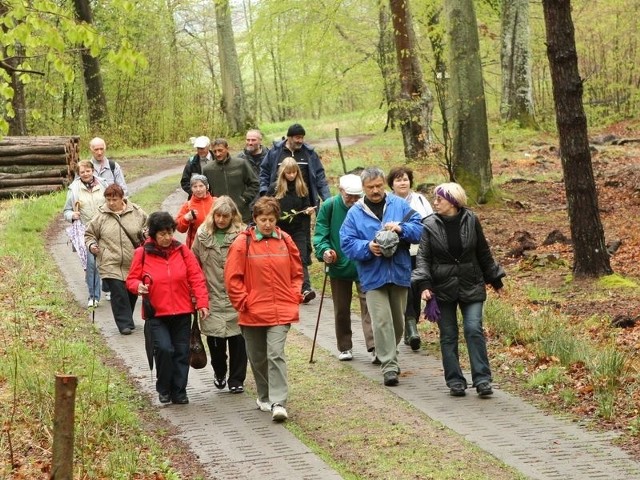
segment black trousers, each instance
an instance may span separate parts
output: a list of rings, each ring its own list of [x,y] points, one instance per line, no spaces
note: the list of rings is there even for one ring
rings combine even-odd
[[[159,394],[170,394],[173,399],[180,398],[186,395],[186,389],[188,380],[189,368],[191,321],[191,314],[157,317],[145,320],[151,325],[157,373],[156,389]]]
[[[246,377],[247,367],[247,355],[244,337],[241,335],[235,335],[227,338],[207,336],[207,342],[211,356],[211,362],[216,378],[225,379],[227,374],[227,370],[229,374],[227,382],[229,387],[234,387],[243,386]],[[227,369],[227,343],[229,351],[229,365]]]
[[[126,288],[124,281],[115,279],[108,278],[102,280],[108,284],[108,288],[111,293],[111,307],[113,316],[116,324],[120,332],[125,328],[135,329],[135,324],[133,318],[133,313],[138,296],[129,292]]]

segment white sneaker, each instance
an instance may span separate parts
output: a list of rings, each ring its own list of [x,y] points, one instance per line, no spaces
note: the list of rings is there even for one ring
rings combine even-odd
[[[338,359],[341,361],[349,361],[353,359],[353,355],[351,350],[345,350],[347,351],[343,351],[338,355]]]
[[[89,298],[87,305],[87,308],[93,308],[98,306],[98,301],[92,298]]]
[[[270,403],[266,402],[262,402],[258,399],[256,399],[256,403],[258,407],[258,409],[264,412],[269,412],[271,411],[271,407]]]
[[[278,422],[285,421],[288,417],[288,415],[286,409],[281,405],[277,403],[274,403],[271,408],[272,414],[272,420]]]
[[[105,301],[111,301],[111,293],[109,292],[102,292],[104,293],[104,297]]]

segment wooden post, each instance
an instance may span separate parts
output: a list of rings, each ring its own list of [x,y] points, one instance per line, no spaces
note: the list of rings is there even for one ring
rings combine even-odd
[[[56,375],[55,392],[55,398],[53,434],[53,456],[50,480],[73,480],[74,435],[75,394],[78,381],[77,377],[72,375]]]

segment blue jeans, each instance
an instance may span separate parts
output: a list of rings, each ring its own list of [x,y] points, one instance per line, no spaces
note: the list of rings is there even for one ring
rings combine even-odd
[[[96,256],[91,253],[87,251],[87,267],[85,271],[85,279],[88,289],[89,298],[92,298],[96,300],[100,300],[101,296],[101,280],[96,263]]]
[[[492,378],[488,358],[482,322],[483,312],[483,302],[462,303],[456,302],[439,302],[441,318],[438,324],[440,332],[440,343],[445,379],[447,386],[461,383],[466,387],[467,383],[460,367],[459,358],[459,329],[457,319],[457,308],[459,304],[463,319],[463,331],[467,346],[471,368],[472,380],[474,387],[483,382],[491,382]]]
[[[154,354],[157,372],[156,391],[160,394],[170,394],[173,400],[186,395],[186,387],[188,382],[190,346],[191,318],[190,314],[177,315],[147,319],[146,322],[150,322],[154,348]]]

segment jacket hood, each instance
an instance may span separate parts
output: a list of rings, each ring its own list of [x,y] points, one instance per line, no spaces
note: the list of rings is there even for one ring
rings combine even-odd
[[[196,235],[199,241],[204,247],[208,248],[212,248],[216,244],[215,240],[215,236],[207,230],[206,231],[204,223],[198,229]],[[246,230],[245,228],[237,226],[231,225],[225,233],[225,243],[231,244],[238,234]]]

